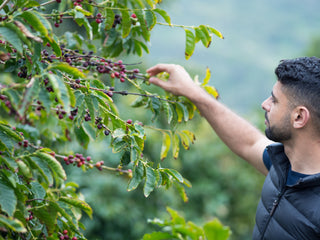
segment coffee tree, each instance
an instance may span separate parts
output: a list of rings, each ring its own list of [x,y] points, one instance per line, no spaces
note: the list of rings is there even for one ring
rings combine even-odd
[[[121,118],[115,99],[117,95],[123,97],[130,95],[136,96],[136,100],[128,108],[144,107],[150,114],[151,122],[156,122],[160,115],[165,115],[169,129],[151,128],[163,135],[160,159],[165,159],[171,152],[173,158],[177,158],[181,147],[187,150],[196,138],[192,132],[178,128],[179,123],[191,120],[196,112],[196,108],[188,99],[165,93],[161,95],[148,91],[148,75],[140,71],[138,63],[129,63],[122,59],[126,56],[147,53],[151,32],[155,25],[163,25],[185,30],[185,58],[189,59],[193,53],[197,42],[201,42],[205,47],[209,47],[214,35],[223,38],[220,32],[207,25],[187,26],[172,24],[168,13],[159,7],[162,0],[50,0],[46,1],[24,0],[0,0],[0,61],[1,65],[0,102],[0,239],[86,239],[82,232],[84,227],[80,220],[83,213],[92,216],[92,210],[77,189],[77,183],[67,181],[66,165],[70,165],[84,171],[111,171],[129,177],[128,192],[136,189],[139,185],[143,185],[143,194],[147,197],[155,188],[176,186],[183,200],[187,199],[184,188],[191,185],[177,170],[165,168],[149,159],[144,158],[143,153],[146,136],[145,128],[150,128],[141,122]],[[76,140],[85,150],[91,141],[98,141],[104,138],[109,138],[113,152],[119,154],[118,168],[108,166],[108,162],[75,152],[71,149],[61,152],[59,145]],[[211,71],[207,70],[205,79],[200,85],[216,98],[218,94],[214,87],[208,86]],[[168,77],[163,73],[162,78]]]

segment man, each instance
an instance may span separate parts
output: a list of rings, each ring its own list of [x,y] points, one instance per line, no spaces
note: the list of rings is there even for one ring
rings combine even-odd
[[[150,82],[176,95],[181,95],[190,99],[197,107],[218,135],[232,151],[247,161],[263,174],[267,176],[263,188],[256,215],[256,223],[253,233],[253,239],[282,240],[307,240],[320,239],[320,59],[315,57],[291,59],[281,61],[275,72],[278,79],[274,86],[270,97],[262,103],[262,107],[265,111],[266,136],[248,122],[234,113],[209,95],[191,79],[188,73],[181,66],[169,64],[159,64],[147,70],[151,77]],[[155,77],[158,73],[167,72],[170,76],[168,81],[163,81]]]

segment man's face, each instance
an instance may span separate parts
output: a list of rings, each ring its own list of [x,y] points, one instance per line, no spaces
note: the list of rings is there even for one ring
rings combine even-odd
[[[270,97],[268,98],[262,103],[262,107],[265,111],[265,122],[266,128],[265,133],[268,138],[273,141],[278,142],[284,142],[290,140],[292,136],[291,127],[291,117],[289,103],[288,99],[283,92],[281,83],[277,82],[274,86]]]

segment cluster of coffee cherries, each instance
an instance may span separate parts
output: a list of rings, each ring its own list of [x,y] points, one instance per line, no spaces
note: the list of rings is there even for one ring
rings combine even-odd
[[[28,210],[28,216],[24,219],[27,221],[31,221],[34,217],[33,216],[33,212],[30,210]]]
[[[31,76],[33,75],[29,74],[28,75],[27,68],[28,67],[24,66],[20,68],[20,70],[17,75],[18,75],[19,78],[24,78],[31,79]]]
[[[53,9],[52,12],[53,14],[52,19],[54,22],[54,26],[58,28],[63,21],[63,15],[60,15],[58,10],[57,9]]]
[[[73,2],[74,7],[75,6],[79,6],[82,7],[81,1],[82,2],[84,1],[82,0],[72,0]]]
[[[6,95],[0,95],[0,100],[3,101],[7,108],[8,107],[10,110],[12,107],[12,105],[10,101]]]
[[[139,69],[135,68],[136,69],[127,69],[128,64],[124,64],[122,60],[114,61],[107,59],[102,58],[94,55],[92,51],[84,51],[67,49],[63,43],[60,46],[62,52],[62,56],[58,57],[54,54],[50,54],[46,49],[41,52],[43,61],[53,62],[55,60],[68,63],[69,65],[77,68],[91,71],[95,72],[95,71],[101,74],[109,74],[110,78],[118,78],[121,82],[125,82],[125,78],[134,79],[138,78],[142,79],[146,79],[145,75],[141,74]],[[81,83],[80,79],[78,83]]]
[[[60,234],[59,239],[62,240],[77,240],[79,239],[75,236],[71,238],[68,233],[68,230],[64,229],[62,233],[59,232],[59,236]]]
[[[101,171],[102,169],[102,165],[104,165],[104,163],[103,161],[99,161],[95,163],[94,164],[90,156],[84,157],[82,154],[78,153],[77,153],[74,155],[64,156],[63,159],[66,165],[68,165],[72,164],[75,166],[79,167],[79,168],[84,165],[91,169],[95,167],[99,170]]]
[[[97,23],[99,24],[102,23],[103,19],[102,21],[102,14],[101,13],[97,13],[95,17],[96,24]]]
[[[91,162],[91,157],[89,156],[85,157],[81,154],[77,153],[74,155],[65,156],[63,159],[67,166],[68,165],[72,164],[74,163],[77,167],[81,167],[81,166],[86,164],[90,162]]]
[[[121,24],[122,19],[120,15],[119,14],[115,14],[114,22],[113,23],[112,28],[117,28],[115,27],[119,24]]]

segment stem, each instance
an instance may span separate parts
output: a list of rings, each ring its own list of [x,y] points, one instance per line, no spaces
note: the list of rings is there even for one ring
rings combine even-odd
[[[125,173],[129,174],[131,172],[127,170],[123,170],[119,168],[114,168],[106,166],[102,165],[104,166],[101,166],[102,168],[106,170],[118,172]]]
[[[56,2],[56,0],[50,0],[50,1],[40,4],[40,6],[43,6]]]
[[[10,0],[6,0],[1,4],[0,9],[1,10]]]

